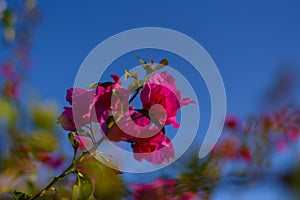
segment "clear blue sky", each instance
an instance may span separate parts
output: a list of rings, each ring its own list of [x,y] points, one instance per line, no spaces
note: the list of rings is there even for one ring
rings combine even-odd
[[[300,3],[296,1],[220,1],[148,1],[101,1],[91,0],[87,2],[81,1],[38,1],[43,14],[43,18],[39,26],[32,51],[34,62],[34,67],[31,74],[32,80],[42,94],[43,99],[53,98],[64,104],[65,90],[73,85],[75,75],[81,63],[88,53],[99,43],[109,37],[122,31],[133,28],[148,26],[164,27],[176,30],[186,34],[198,41],[207,51],[215,61],[223,77],[227,92],[229,112],[233,112],[242,115],[257,110],[258,98],[273,79],[279,64],[286,62],[292,63],[299,67],[300,59],[300,11]],[[134,57],[132,57],[132,66],[138,64]],[[174,64],[171,56],[170,63]]]

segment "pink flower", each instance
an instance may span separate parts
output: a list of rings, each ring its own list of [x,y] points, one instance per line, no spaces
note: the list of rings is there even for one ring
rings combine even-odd
[[[250,148],[244,143],[241,141],[239,137],[234,136],[230,135],[232,136],[224,138],[223,139],[219,141],[213,149],[212,152],[212,156],[214,156],[220,158],[232,160],[237,159],[250,163],[252,159],[252,156]]]
[[[132,188],[134,189],[134,193],[133,198],[136,200],[151,200],[155,199],[160,200],[166,200],[173,199],[175,195],[176,187],[176,181],[171,179],[157,179],[151,183],[139,184],[132,184]]]
[[[166,117],[165,125],[172,124],[175,128],[179,128],[179,124],[176,120],[176,116],[179,108],[185,105],[192,103],[197,103],[189,98],[182,98],[182,93],[176,87],[175,80],[172,75],[166,71],[159,73],[153,75],[148,79],[143,88],[140,95],[144,110],[149,111],[152,106],[156,104],[160,104],[165,109],[166,115],[162,115],[158,110],[158,116],[156,116],[159,121],[165,121],[160,117]],[[155,117],[155,112],[154,115]]]
[[[38,153],[37,155],[37,159],[42,162],[53,168],[58,168],[58,167],[62,166],[64,159],[63,157],[59,155],[55,155],[48,153]]]
[[[64,161],[64,158],[61,156],[52,156],[51,158],[47,163],[49,166],[55,169],[56,169],[62,166]]]
[[[152,199],[161,200],[198,200],[202,199],[201,196],[196,193],[188,191],[187,192],[183,192],[183,194],[178,193],[177,195],[176,191],[176,187],[177,183],[176,180],[172,179],[157,179],[150,183],[137,184],[133,184],[131,185],[134,191],[133,198],[136,200],[154,200]]]
[[[14,99],[18,99],[20,98],[19,85],[19,80],[8,80],[4,86],[3,92],[4,94],[5,95]]]
[[[288,139],[292,141],[296,141],[299,137],[300,133],[300,130],[296,129],[291,130],[287,131],[287,135],[286,133]]]
[[[59,123],[61,124],[63,128],[67,130],[74,131],[91,122],[104,122],[104,117],[105,113],[111,111],[111,97],[113,93],[113,89],[117,88],[121,86],[119,82],[119,77],[115,75],[111,75],[115,82],[106,82],[101,84],[95,89],[90,90],[79,88],[72,88],[67,90],[66,101],[72,105],[72,108],[65,108],[65,110],[58,119]]]
[[[235,129],[237,128],[239,124],[238,119],[235,115],[228,115],[226,118],[225,123],[225,127],[231,129]]]
[[[204,197],[206,196],[204,195],[200,195],[196,193],[192,192],[185,192],[181,198],[178,199],[183,200],[195,200],[208,199]]]
[[[238,157],[245,161],[246,163],[250,163],[252,159],[252,155],[250,150],[249,147],[248,147],[244,145],[240,148]]]
[[[75,135],[75,138],[79,141],[79,145],[78,149],[81,150],[85,150],[90,148],[94,145],[93,144],[90,137],[86,136],[81,136]]]
[[[57,119],[58,119],[58,123],[60,123],[63,129],[70,131],[76,131],[76,127],[75,126],[73,117],[72,108],[70,107],[64,107],[64,111],[63,112]]]
[[[89,90],[78,88],[72,88],[67,90],[67,94],[66,99],[72,106],[72,111],[74,123],[75,124],[77,129],[81,128],[83,125],[88,124],[92,121],[97,121],[95,114],[92,116],[94,109],[95,102],[98,100],[99,96],[98,97],[95,90]],[[103,90],[103,87],[98,89]]]
[[[95,109],[97,117],[98,122],[103,123],[105,122],[105,116],[107,116],[107,112],[112,110],[116,110],[117,109],[112,107],[116,106],[120,104],[119,102],[120,98],[117,98],[117,102],[113,102],[113,103],[117,105],[112,105],[112,101],[113,92],[114,90],[120,92],[124,99],[125,99],[129,97],[129,93],[127,90],[123,89],[121,84],[120,79],[117,75],[111,75],[112,79],[113,77],[114,82],[106,82],[101,84],[97,87],[97,91],[95,105]],[[122,103],[125,102],[129,102],[124,100]]]
[[[212,151],[212,155],[217,157],[233,159],[237,157],[241,143],[238,137],[234,137],[233,136],[225,138],[224,138],[217,143],[214,147]]]
[[[284,140],[282,139],[278,139],[280,140],[277,140],[275,144],[276,144],[276,147],[279,152],[282,152],[286,151],[288,147],[288,143]]]
[[[133,120],[134,124],[130,123],[126,123],[122,126],[125,130],[121,129],[117,123],[111,129],[106,136],[109,140],[117,142],[122,141],[130,142],[132,145],[134,156],[135,159],[139,161],[146,160],[152,163],[156,164],[160,164],[167,163],[173,160],[174,156],[174,149],[173,145],[168,137],[162,133],[163,132],[156,127],[149,126],[145,131],[144,127],[148,126],[151,121],[148,117],[144,116],[138,112],[134,112],[132,107],[128,113],[124,115],[122,120],[118,123],[122,124],[130,119]],[[107,131],[107,125],[106,123],[102,125],[102,129],[105,134]],[[109,124],[113,121],[112,117],[106,122]],[[155,133],[154,135],[150,136],[147,135],[147,130],[149,130],[148,133]]]
[[[134,154],[134,158],[140,162],[144,159],[152,163],[157,164],[164,164],[168,163],[174,159],[174,149],[173,144],[172,144],[170,139],[167,137],[161,132],[158,133],[158,134],[150,138],[140,138],[132,139],[133,141],[132,146]]]
[[[14,77],[15,71],[14,66],[11,62],[7,61],[3,63],[2,68],[2,72],[3,76],[7,78],[8,79],[12,79]]]

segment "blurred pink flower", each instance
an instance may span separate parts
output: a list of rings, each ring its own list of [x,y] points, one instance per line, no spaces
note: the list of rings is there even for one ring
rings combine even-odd
[[[57,168],[63,165],[64,158],[62,156],[58,155],[54,155],[50,153],[43,153],[41,152],[37,154],[37,159],[43,163],[44,163],[51,167],[56,169]]]
[[[228,158],[232,159],[237,157],[235,156],[237,156],[239,152],[239,148],[241,144],[239,138],[237,137],[231,136],[233,137],[229,137],[221,139],[214,147],[212,151],[212,155],[214,156]]]
[[[294,141],[298,139],[300,134],[300,130],[298,129],[295,129],[287,131],[287,133],[286,134],[288,139],[292,141]]]
[[[238,155],[239,153],[238,157],[245,161],[245,162],[250,163],[252,159],[252,155],[250,150],[249,147],[248,147],[244,145],[241,147],[240,147],[239,151]]]
[[[288,146],[288,143],[284,140],[280,139],[275,142],[277,150],[280,152],[283,152],[287,150]]]
[[[19,85],[19,81],[17,80],[8,80],[4,85],[3,94],[8,97],[15,99],[19,99],[20,98]]]
[[[196,193],[188,191],[189,192],[178,193],[177,187],[176,189],[177,184],[176,180],[172,179],[157,179],[150,183],[136,184],[132,184],[131,187],[132,187],[134,191],[133,198],[136,200],[189,200],[198,200],[202,199],[200,195]]]
[[[238,117],[234,115],[228,115],[225,120],[225,127],[231,129],[236,129],[238,127],[239,123]]]
[[[250,148],[245,144],[241,141],[239,137],[231,135],[230,137],[227,137],[220,140],[213,149],[212,152],[212,156],[220,158],[234,160],[232,159],[242,160],[248,163],[251,162],[252,158],[252,154]]]
[[[175,180],[167,179],[157,179],[150,183],[138,184],[133,184],[131,185],[134,190],[134,193],[133,198],[136,200],[155,200],[153,199],[160,200],[169,200],[173,198],[174,198],[176,189],[176,182]]]
[[[10,79],[12,79],[15,73],[14,65],[11,62],[7,61],[3,63],[2,66],[2,74],[5,78]]]

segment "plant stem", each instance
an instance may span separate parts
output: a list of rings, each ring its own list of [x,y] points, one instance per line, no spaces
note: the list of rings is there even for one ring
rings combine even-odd
[[[133,96],[130,98],[129,103],[130,104],[136,97],[138,95],[141,88],[140,86],[139,88],[137,88]]]
[[[100,140],[95,143],[92,148],[87,151],[83,152],[80,157],[73,161],[69,167],[65,170],[58,176],[53,179],[49,184],[38,193],[29,200],[34,200],[45,195],[45,193],[51,189],[56,183],[62,179],[67,175],[71,173],[76,167],[78,163],[80,163],[83,159],[89,155],[91,155],[105,139],[105,136],[103,136]],[[111,129],[107,132],[107,134],[109,133]]]

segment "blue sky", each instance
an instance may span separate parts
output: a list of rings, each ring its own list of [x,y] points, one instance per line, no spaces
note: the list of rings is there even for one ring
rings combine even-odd
[[[274,78],[279,65],[286,62],[299,66],[300,38],[300,15],[299,8],[300,4],[296,1],[250,1],[229,1],[224,2],[218,1],[147,1],[100,1],[92,0],[87,3],[82,1],[61,1],[56,3],[52,1],[38,1],[43,14],[43,18],[38,29],[32,51],[32,56],[34,60],[34,67],[31,73],[31,79],[41,93],[43,99],[55,99],[64,104],[65,90],[73,85],[76,73],[87,54],[98,44],[107,38],[113,35],[131,28],[150,26],[164,27],[176,30],[186,34],[200,43],[211,56],[217,65],[223,77],[227,92],[228,102],[228,111],[243,115],[253,111],[257,111],[257,102],[259,97]],[[132,66],[138,64],[134,56],[132,58]],[[172,59],[168,58],[172,64]]]

